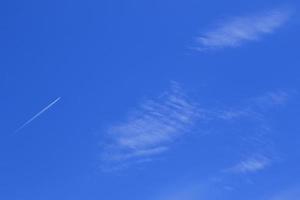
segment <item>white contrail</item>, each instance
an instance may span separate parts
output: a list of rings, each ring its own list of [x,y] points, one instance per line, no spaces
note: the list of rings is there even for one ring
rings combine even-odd
[[[37,118],[46,111],[59,101],[62,98],[60,97],[59,97],[56,99],[44,108],[39,112],[36,114],[31,118],[27,121],[21,126],[17,129],[16,129],[14,133],[16,133],[23,129],[23,128],[29,124]]]

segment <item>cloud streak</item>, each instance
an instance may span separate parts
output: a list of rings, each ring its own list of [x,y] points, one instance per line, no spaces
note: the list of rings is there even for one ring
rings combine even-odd
[[[250,98],[245,105],[237,109],[225,110],[221,111],[217,116],[221,119],[227,121],[239,121],[242,119],[250,120],[254,120],[255,127],[252,131],[250,128],[254,125],[250,123],[251,127],[249,127],[250,133],[243,133],[241,136],[242,141],[247,144],[244,148],[245,151],[247,146],[249,152],[245,154],[243,159],[240,159],[240,161],[232,167],[225,171],[236,174],[242,174],[253,173],[261,171],[271,166],[274,162],[274,157],[272,147],[272,141],[268,134],[273,130],[267,122],[265,115],[272,109],[284,106],[290,101],[292,97],[296,91],[278,90],[276,91],[270,91],[263,94],[254,98]]]
[[[246,159],[242,161],[228,171],[235,173],[252,173],[257,172],[263,170],[271,164],[271,160],[265,156],[261,155],[257,155]]]
[[[31,118],[22,125],[17,129],[14,132],[14,133],[18,133],[20,131],[36,119],[45,112],[58,102],[61,98],[62,97],[59,97],[56,99],[48,105],[45,107]]]
[[[171,90],[166,92],[158,98],[154,99],[148,99],[143,103],[129,115],[128,119],[120,123],[109,128],[107,132],[110,142],[105,148],[101,159],[107,162],[117,163],[119,162],[136,161],[149,158],[167,151],[172,143],[181,136],[189,131],[197,118],[197,108],[187,97],[177,83],[173,83]]]
[[[290,11],[282,9],[277,9],[262,13],[246,16],[236,17],[231,20],[219,24],[216,28],[211,30],[204,33],[200,36],[195,39],[198,45],[198,50],[216,49],[228,47],[237,47],[241,45],[246,42],[259,40],[261,38],[265,35],[270,34],[286,23],[290,16]]]
[[[157,98],[147,99],[134,109],[130,111],[126,118],[114,124],[106,129],[106,138],[102,144],[102,149],[100,158],[102,167],[104,171],[114,169],[122,169],[136,163],[149,162],[171,149],[172,145],[192,130],[198,132],[216,134],[227,132],[227,138],[232,138],[232,148],[236,145],[243,144],[243,158],[234,166],[228,168],[224,171],[238,173],[245,173],[259,171],[272,164],[271,159],[263,156],[269,154],[271,150],[270,142],[267,136],[271,130],[265,118],[265,114],[275,107],[284,105],[289,101],[291,94],[287,91],[281,90],[272,92],[268,92],[255,98],[251,98],[239,106],[216,108],[202,107],[189,97],[177,83],[173,83],[170,89]]]

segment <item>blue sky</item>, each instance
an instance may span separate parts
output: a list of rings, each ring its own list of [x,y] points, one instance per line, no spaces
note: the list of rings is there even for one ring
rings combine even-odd
[[[241,2],[236,0],[222,1],[198,1],[194,0],[180,1],[161,0],[149,1],[132,0],[98,1],[13,1],[1,2],[1,31],[0,88],[1,92],[0,121],[0,198],[8,200],[49,200],[55,199],[68,200],[95,199],[117,200],[121,199],[136,200],[220,200],[296,200],[300,193],[299,172],[300,165],[299,102],[300,77],[298,47],[300,16],[298,12],[299,2],[273,0]]]

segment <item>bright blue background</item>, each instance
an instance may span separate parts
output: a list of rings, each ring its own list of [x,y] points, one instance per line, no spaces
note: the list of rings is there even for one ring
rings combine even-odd
[[[65,1],[21,1],[13,0],[0,2],[0,48],[0,89],[1,93],[0,116],[0,198],[8,200],[99,199],[113,200],[118,199],[140,200],[149,198],[174,182],[183,179],[199,179],[204,180],[230,163],[216,147],[214,152],[207,150],[215,145],[212,139],[204,145],[202,139],[181,143],[179,147],[168,153],[163,161],[150,163],[142,169],[132,168],[124,171],[112,173],[103,173],[99,168],[100,143],[106,126],[119,120],[145,97],[158,95],[167,88],[171,80],[178,82],[198,95],[200,100],[207,104],[214,102],[233,105],[246,99],[272,90],[283,89],[298,90],[300,81],[299,40],[299,16],[296,12],[287,24],[273,34],[258,42],[248,43],[241,47],[212,52],[201,53],[190,49],[194,44],[194,38],[214,22],[229,16],[237,16],[272,8],[276,6],[288,5],[297,8],[297,1],[266,0],[262,1],[215,0],[205,1],[194,0],[182,1],[161,0],[143,1],[139,0]],[[298,120],[299,104],[295,98],[288,107],[277,110],[269,119],[275,131],[273,138],[285,161],[259,176],[255,177],[256,185],[242,187],[229,195],[228,199],[253,199],[260,195],[276,192],[299,183],[300,155],[298,149],[300,142]],[[12,134],[15,129],[53,100],[61,95],[62,100],[23,130],[17,136]]]

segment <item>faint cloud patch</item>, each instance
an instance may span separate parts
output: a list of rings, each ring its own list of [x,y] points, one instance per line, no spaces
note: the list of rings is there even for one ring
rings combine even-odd
[[[274,196],[267,199],[272,200],[298,200],[300,195],[300,187],[298,186],[294,187],[292,187],[288,189],[286,189],[282,191],[275,195],[272,195]],[[267,198],[263,198],[261,199],[265,199]]]
[[[248,153],[246,150],[243,154],[243,158],[237,164],[225,171],[233,173],[245,174],[249,173],[253,173],[261,171],[272,165],[274,161],[276,156],[272,155],[273,144],[272,140],[269,136],[272,131],[272,128],[267,121],[265,116],[271,109],[286,105],[290,100],[295,93],[295,91],[279,90],[275,91],[270,91],[249,100],[247,104],[237,109],[226,111],[220,112],[219,117],[225,120],[232,120],[251,119],[255,120],[254,124],[256,128],[248,134],[242,134],[241,138],[244,144],[249,148]]]
[[[257,172],[263,170],[271,164],[271,159],[263,155],[256,155],[241,161],[236,165],[230,169],[229,168],[229,172],[238,173],[252,173]]]
[[[282,90],[277,90],[279,91],[269,92],[256,98],[252,99],[253,106],[256,106],[263,109],[272,107],[277,106],[281,106],[285,105],[294,94],[295,92],[288,91]]]
[[[210,182],[206,180],[206,182],[194,181],[188,180],[190,181],[182,181],[182,179],[179,183],[175,181],[172,186],[164,188],[162,192],[157,197],[153,197],[149,200],[192,200],[207,199],[205,200],[220,198],[221,196],[218,191],[214,188],[212,186]]]
[[[263,94],[259,96],[252,98],[249,99],[246,104],[245,104],[241,106],[230,108],[224,108],[214,111],[215,118],[222,120],[228,121],[239,120],[237,119],[247,118],[251,118],[259,120],[264,120],[264,112],[269,110],[275,107],[283,106],[286,105],[296,92],[294,91],[282,90],[278,90],[276,91],[270,91]]]
[[[196,41],[198,45],[197,49],[201,51],[206,50],[212,49],[216,49],[228,47],[237,47],[248,41],[255,41],[260,39],[265,35],[272,33],[287,22],[291,15],[291,11],[287,9],[277,9],[255,14],[253,15],[236,17],[230,20],[224,22],[220,24],[215,28],[207,32],[196,38]]]
[[[240,189],[242,184],[251,185],[256,184],[256,180],[254,174],[262,173],[281,161],[280,155],[272,136],[276,130],[273,130],[269,117],[273,110],[284,107],[292,101],[297,93],[295,90],[277,90],[266,92],[256,97],[249,98],[242,104],[228,108],[217,109],[214,113],[216,117],[220,121],[228,122],[229,127],[238,127],[242,124],[242,128],[237,131],[236,134],[229,134],[228,137],[230,137],[229,142],[236,141],[229,144],[231,146],[238,145],[238,148],[234,147],[232,148],[234,155],[227,158],[233,160],[223,168],[225,169],[219,171],[213,180],[216,187],[223,188],[224,191],[235,191]],[[223,131],[229,128],[225,127]],[[278,196],[275,200],[280,199]],[[235,132],[235,128],[231,129]]]

